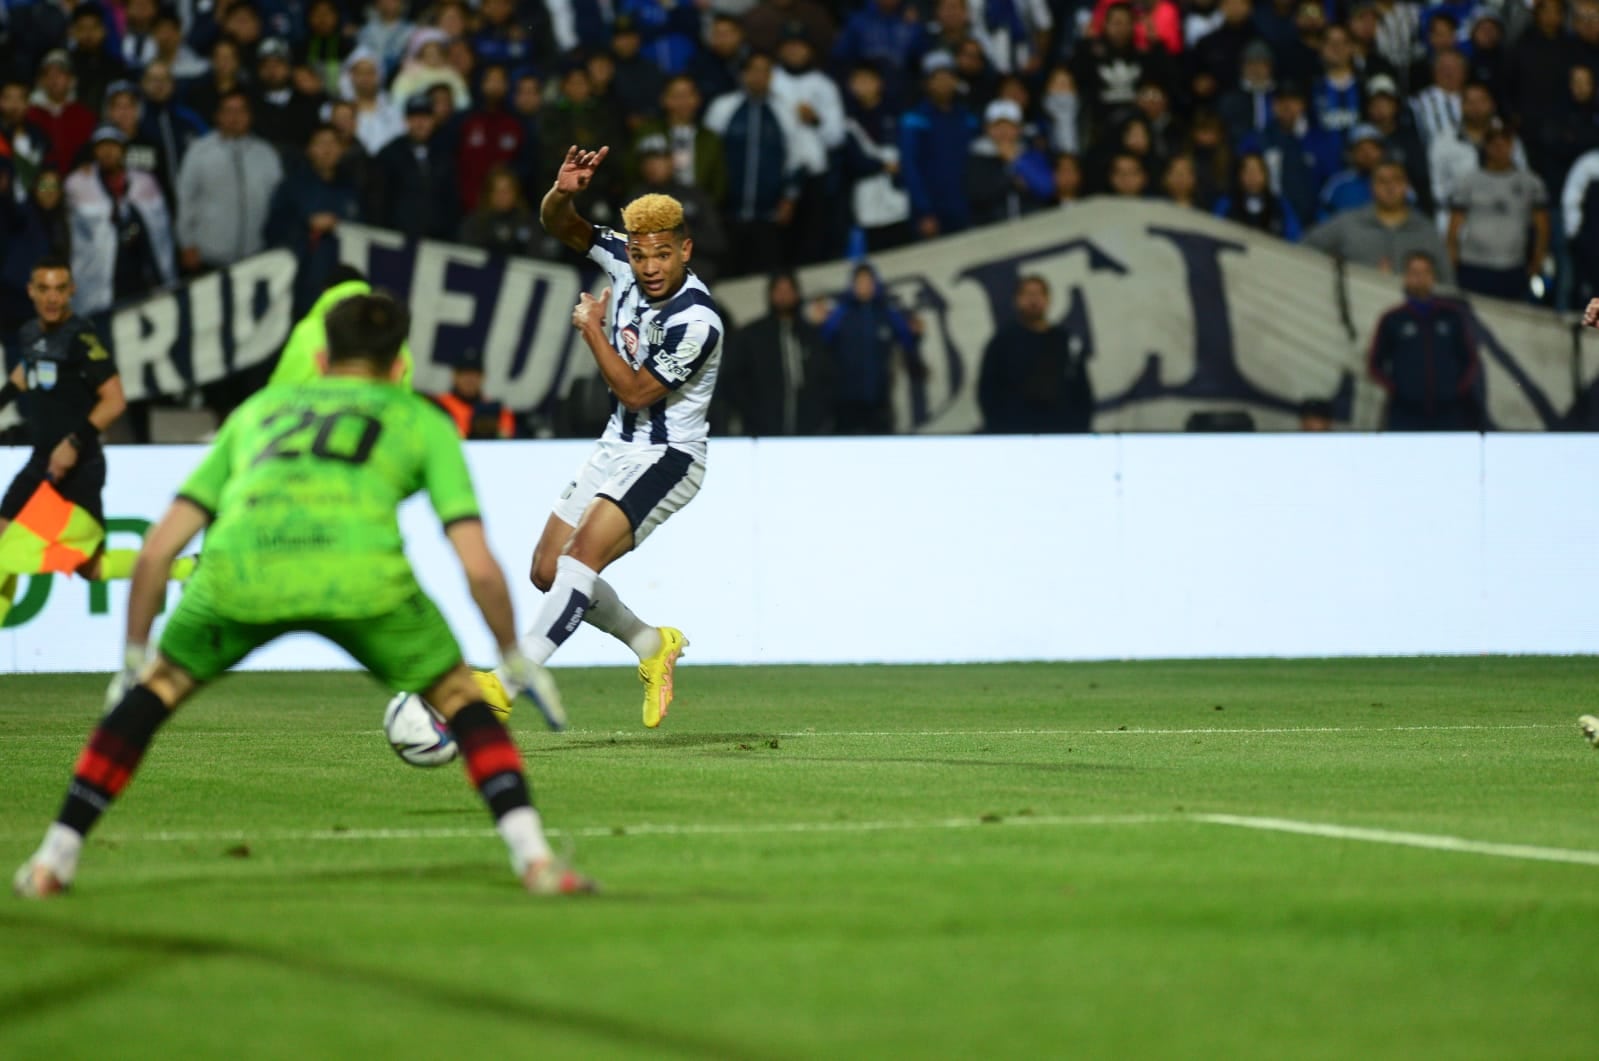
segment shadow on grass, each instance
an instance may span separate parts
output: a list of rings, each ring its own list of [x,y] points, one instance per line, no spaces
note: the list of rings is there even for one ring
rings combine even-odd
[[[411,997],[421,1004],[443,1004],[464,1013],[512,1020],[535,1026],[559,1028],[648,1053],[668,1052],[733,1061],[772,1056],[768,1045],[757,1054],[745,1048],[702,1035],[648,1026],[624,1017],[535,1001],[387,970],[377,970],[329,958],[237,941],[179,934],[110,929],[72,923],[39,921],[0,913],[0,925],[7,934],[24,934],[55,943],[73,943],[96,951],[111,945],[137,954],[131,961],[98,967],[93,974],[68,977],[0,995],[0,1025],[70,1007],[120,987],[153,967],[191,960],[232,959],[341,984],[358,984],[394,995]]]

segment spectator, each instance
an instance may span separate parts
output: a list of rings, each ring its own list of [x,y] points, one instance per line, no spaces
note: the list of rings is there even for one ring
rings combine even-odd
[[[1237,86],[1221,94],[1217,110],[1227,130],[1229,140],[1236,143],[1249,134],[1262,132],[1270,122],[1272,101],[1275,85],[1273,74],[1274,62],[1270,48],[1262,40],[1251,41],[1243,50],[1240,75]]]
[[[1492,96],[1483,85],[1470,85],[1463,91],[1461,119],[1457,126],[1434,141],[1429,152],[1429,166],[1433,182],[1433,199],[1437,206],[1440,231],[1447,231],[1449,206],[1456,188],[1465,176],[1479,168],[1481,155],[1489,130],[1498,123]],[[1527,168],[1525,151],[1513,137],[1513,156],[1519,168]]]
[[[1183,51],[1184,43],[1182,22],[1183,18],[1176,5],[1169,0],[1131,0],[1131,6],[1135,19],[1135,43],[1141,48],[1152,51],[1159,50],[1175,57]],[[1106,12],[1111,5],[1121,0],[1097,0],[1089,26],[1091,33],[1099,33],[1102,29]],[[1225,24],[1225,15],[1218,13],[1217,25],[1211,31]]]
[[[209,62],[193,50],[184,39],[182,23],[176,11],[170,7],[164,6],[158,8],[153,25],[155,52],[151,62],[159,61],[167,66],[171,77],[181,84],[204,76],[209,69]]]
[[[1047,281],[1037,274],[1020,277],[1014,299],[1015,319],[999,327],[985,349],[978,384],[978,399],[983,415],[986,434],[1030,434],[1081,433],[1091,432],[1095,398],[1086,368],[1086,351],[1083,339],[1048,319],[1050,292]]]
[[[799,22],[816,55],[827,55],[831,53],[835,34],[835,24],[827,9],[812,0],[760,0],[743,18],[744,35],[753,50],[774,55],[789,23]]]
[[[735,16],[720,11],[712,16],[705,47],[688,65],[687,73],[694,80],[702,100],[713,100],[738,91],[742,82],[741,73],[750,50],[745,40],[741,24]]]
[[[788,258],[781,241],[793,218],[798,190],[793,168],[792,131],[787,111],[774,105],[769,96],[773,65],[768,55],[753,52],[745,61],[742,90],[718,98],[706,109],[705,126],[723,139],[730,185],[725,209],[732,252],[727,267],[730,276],[771,270]]]
[[[210,66],[205,74],[183,85],[181,91],[182,100],[196,113],[207,116],[215,114],[223,96],[237,92],[247,92],[250,86],[242,65],[240,49],[230,39],[222,38],[214,44],[210,53]]]
[[[452,160],[436,135],[437,123],[431,103],[426,95],[414,95],[406,102],[406,135],[392,141],[375,157],[370,218],[374,224],[404,233],[409,238],[451,239],[456,235],[459,200],[455,186]]]
[[[1273,193],[1270,186],[1270,175],[1265,159],[1258,153],[1246,153],[1238,159],[1235,178],[1230,195],[1218,201],[1214,211],[1216,215],[1290,242],[1298,242],[1302,236],[1301,224],[1288,202]]]
[[[913,9],[900,0],[870,0],[849,16],[834,43],[831,55],[832,66],[837,69],[850,69],[866,65],[881,71],[897,71],[908,67],[920,54],[926,34]],[[962,3],[963,29],[965,11]]]
[[[1165,200],[1179,206],[1192,209],[1207,210],[1208,205],[1200,201],[1197,175],[1193,157],[1179,153],[1168,160],[1161,178],[1161,189]]]
[[[1484,84],[1488,87],[1500,109],[1505,110],[1509,104],[1510,74],[1508,49],[1504,48],[1505,32],[1503,16],[1496,10],[1485,5],[1477,8],[1472,18],[1469,37],[1467,81]]]
[[[1445,247],[1433,221],[1412,208],[1407,200],[1408,186],[1403,167],[1393,162],[1382,162],[1375,170],[1372,181],[1373,201],[1371,205],[1342,213],[1311,230],[1304,239],[1307,244],[1339,260],[1374,267],[1389,273],[1395,272],[1412,252],[1419,252],[1438,264],[1436,268],[1444,271],[1444,281],[1449,284],[1453,279],[1452,269],[1446,269]]]
[[[1063,207],[1077,202],[1082,197],[1083,177],[1081,165],[1076,156],[1069,154],[1061,154],[1056,159],[1052,171],[1056,205]]]
[[[1311,219],[1318,215],[1320,190],[1339,165],[1341,156],[1337,136],[1315,128],[1307,119],[1305,94],[1293,83],[1283,83],[1278,89],[1272,104],[1273,120],[1261,135],[1245,139],[1242,150],[1258,152],[1265,158],[1272,172],[1274,192],[1284,199],[1298,218]]]
[[[344,60],[354,49],[354,44],[343,28],[340,10],[336,0],[312,0],[306,11],[306,36],[296,51],[296,62],[312,69],[321,85],[320,95],[337,99]],[[382,52],[376,52],[381,62]]]
[[[553,31],[545,5],[523,5],[519,12],[513,0],[481,0],[479,24],[470,41],[471,50],[481,61],[510,67],[524,65],[554,54]]]
[[[357,123],[355,106],[347,100],[334,100],[328,106],[328,126],[333,130],[339,145],[340,154],[338,166],[344,178],[361,190],[361,199],[364,211],[371,198],[371,181],[372,157],[356,135]]]
[[[586,65],[574,62],[562,73],[559,98],[542,108],[539,141],[545,155],[541,180],[548,180],[557,171],[568,148],[575,144],[590,147],[614,144],[619,153],[627,142],[620,115],[595,96],[592,78]],[[625,158],[617,158],[619,164],[600,168],[585,191],[576,198],[577,208],[584,216],[593,216],[597,210],[610,211],[617,209],[626,184],[628,169]]]
[[[168,202],[176,206],[176,180],[182,161],[192,144],[209,130],[200,116],[175,99],[175,82],[170,69],[163,60],[155,60],[146,66],[141,82],[143,98],[140,114],[139,139],[154,145],[159,160],[155,170]]]
[[[657,117],[659,103],[666,79],[657,65],[642,54],[643,38],[631,16],[619,16],[613,27],[610,56],[615,71],[614,80],[615,103],[629,129],[635,133]]]
[[[1448,137],[1459,125],[1462,119],[1463,93],[1465,87],[1466,61],[1459,52],[1447,52],[1437,55],[1432,62],[1432,83],[1412,97],[1411,106],[1416,125],[1424,143],[1430,149],[1433,144]]]
[[[910,199],[917,232],[925,239],[958,232],[970,223],[970,208],[964,189],[965,160],[976,133],[977,120],[956,97],[958,85],[948,56],[934,52],[924,60],[926,99],[903,116],[900,125],[900,175]]]
[[[1075,80],[1070,70],[1064,66],[1056,66],[1049,73],[1041,103],[1048,146],[1053,153],[1067,153],[1075,155],[1081,153],[1080,118],[1081,108]]]
[[[433,28],[415,30],[410,39],[405,59],[399,71],[390,84],[390,92],[395,99],[408,100],[438,84],[449,86],[455,111],[464,110],[471,105],[471,96],[467,81],[447,60],[447,48],[450,38],[443,31]]]
[[[542,171],[543,146],[540,137],[541,114],[543,109],[543,89],[539,77],[529,69],[514,73],[512,93],[512,112],[521,124],[523,131],[522,149],[513,164],[522,186],[531,188],[548,178]]]
[[[666,78],[684,73],[691,59],[697,54],[701,20],[700,5],[690,0],[623,0],[621,11],[630,19],[640,35],[642,56]]]
[[[1123,198],[1143,198],[1147,189],[1149,177],[1144,165],[1135,154],[1120,152],[1112,157],[1108,171],[1108,189],[1110,194]]]
[[[1563,186],[1562,207],[1564,230],[1568,240],[1579,302],[1599,294],[1599,146],[1579,158],[1572,168]]]
[[[1227,140],[1220,118],[1213,111],[1201,111],[1196,115],[1187,141],[1180,151],[1194,159],[1197,183],[1197,198],[1203,204],[1213,203],[1222,196],[1231,185],[1233,174],[1233,152]]]
[[[1258,38],[1252,17],[1254,6],[1250,0],[1221,0],[1218,9],[1221,21],[1217,28],[1195,43],[1190,59],[1192,74],[1190,85],[1193,96],[1200,101],[1219,101],[1240,86],[1240,75],[1247,63],[1256,63],[1254,74],[1258,82],[1261,62],[1267,67],[1266,77],[1269,81],[1273,60],[1271,46]]]
[[[952,56],[955,71],[963,101],[974,114],[981,112],[997,93],[999,76],[990,64],[981,44],[975,38],[969,38],[960,44]]]
[[[530,256],[539,230],[538,220],[526,202],[514,171],[504,165],[498,165],[488,170],[474,209],[463,221],[459,236],[460,242],[503,256]]]
[[[51,156],[51,145],[46,131],[28,117],[29,88],[26,83],[15,79],[7,78],[0,82],[0,158],[10,159],[10,182],[20,201],[31,190],[38,175]]]
[[[488,173],[495,168],[508,165],[518,158],[524,147],[525,125],[509,108],[510,81],[507,70],[501,65],[487,65],[481,73],[477,106],[462,116],[456,132],[457,179],[460,185],[462,211],[469,213],[475,209]]]
[[[1346,211],[1368,205],[1372,200],[1371,180],[1373,171],[1384,158],[1381,133],[1373,126],[1362,124],[1350,129],[1348,152],[1349,166],[1329,179],[1323,190],[1320,218],[1325,219]]]
[[[657,193],[673,197],[682,204],[688,230],[693,239],[693,271],[709,284],[716,280],[728,255],[729,243],[719,210],[702,189],[682,182],[676,177],[669,145],[664,136],[654,135],[644,139],[638,146],[640,180],[626,198],[630,200],[644,194]]]
[[[44,163],[61,174],[69,171],[80,150],[86,145],[95,126],[95,113],[73,99],[73,64],[65,50],[55,49],[44,56],[38,77],[38,87],[30,98],[30,105],[25,114],[26,120],[43,134],[49,144],[49,151]]]
[[[885,81],[876,67],[862,63],[851,72],[848,84],[844,177],[851,192],[852,221],[862,235],[868,253],[876,253],[908,243],[913,237],[910,221],[910,200],[899,180],[899,153],[897,143],[897,117],[884,100]]]
[[[966,0],[937,0],[933,7],[933,19],[924,22],[925,27],[919,40],[908,61],[917,65],[906,67],[911,70],[918,68],[923,58],[933,52],[942,52],[953,56],[964,42],[973,38],[970,6]],[[913,81],[890,86],[897,91],[888,98],[897,99],[913,94],[915,86]],[[884,71],[885,78],[892,78],[899,72],[891,69]]]
[[[500,402],[487,399],[483,392],[483,364],[481,354],[475,350],[467,350],[452,371],[451,391],[434,399],[455,425],[460,438],[470,440],[510,439],[515,436],[515,419],[510,409]]]
[[[1274,44],[1274,52],[1277,62],[1277,70],[1284,79],[1291,78],[1302,83],[1313,85],[1322,72],[1321,45],[1326,27],[1326,12],[1322,5],[1311,0],[1299,0],[1293,15],[1293,37],[1285,43]]]
[[[1049,4],[1043,0],[986,0],[979,9],[975,9],[971,35],[981,47],[988,63],[1000,74],[1023,74],[1032,78],[1040,71],[1047,56],[1053,20]],[[1138,0],[1140,7],[1155,14],[1145,14],[1144,23],[1157,16],[1163,30],[1175,39],[1178,29],[1176,12],[1169,0]],[[1161,46],[1159,42],[1151,41],[1144,46],[1152,50]]]
[[[158,8],[157,0],[126,0],[123,9],[123,23],[119,53],[123,66],[131,76],[139,75],[149,63],[157,58],[158,52],[155,36],[155,25]]]
[[[1113,134],[1104,137],[1091,155],[1089,169],[1097,191],[1110,188],[1111,171],[1115,158],[1124,155],[1134,158],[1144,170],[1147,179],[1158,171],[1154,157],[1148,125],[1140,115],[1134,115],[1125,119]]]
[[[406,17],[407,0],[373,0],[367,10],[367,20],[356,36],[356,46],[368,50],[378,63],[381,80],[386,81],[396,74],[407,52],[407,46],[415,28],[413,23]]]
[[[1596,105],[1594,72],[1585,66],[1573,66],[1569,74],[1570,94],[1564,107],[1529,124],[1528,156],[1534,170],[1549,189],[1560,188],[1579,157],[1599,146],[1599,110]]]
[[[1567,70],[1579,61],[1580,56],[1575,43],[1565,28],[1564,0],[1537,0],[1533,8],[1533,23],[1511,47],[1510,90],[1515,116],[1530,120],[1558,106],[1567,89]]]
[[[1040,152],[1027,146],[1022,139],[1022,112],[1016,104],[1007,100],[996,100],[986,109],[984,135],[973,142],[965,166],[965,188],[973,223],[982,225],[1016,218],[1043,208],[1054,198],[1053,177],[1048,159]]]
[[[362,221],[361,190],[339,167],[342,152],[338,136],[331,126],[323,125],[312,129],[301,161],[293,165],[274,193],[264,235],[269,245],[289,248],[298,263],[295,279],[294,313],[297,318],[307,312],[339,263],[336,234],[340,223]]]
[[[1404,165],[1410,186],[1417,198],[1417,206],[1425,213],[1431,214],[1434,209],[1431,174],[1427,154],[1408,112],[1402,105],[1396,84],[1392,77],[1385,74],[1372,77],[1366,84],[1365,120],[1379,135],[1384,156]]]
[[[825,345],[815,325],[804,317],[798,282],[790,272],[775,273],[768,282],[768,313],[731,333],[724,369],[728,399],[743,434],[760,437],[820,435],[830,433],[835,396],[835,367],[831,351]]]
[[[926,374],[919,355],[919,341],[908,320],[890,303],[874,268],[863,261],[854,268],[850,290],[838,300],[819,327],[821,338],[831,348],[837,383],[834,408],[835,432],[842,435],[887,434],[894,430],[891,397],[892,374],[896,352],[914,379]]]
[[[69,45],[75,77],[76,100],[93,113],[98,114],[102,108],[106,86],[126,77],[126,70],[120,58],[108,44],[108,28],[104,9],[94,2],[83,2],[74,7],[71,19]]]
[[[229,40],[237,47],[242,68],[249,71],[254,68],[258,47],[266,35],[266,27],[259,9],[252,0],[234,0],[226,9],[226,13],[222,17],[222,39]],[[280,31],[286,33],[290,27],[282,24]]]
[[[836,258],[842,254],[846,217],[835,203],[840,191],[832,156],[844,145],[845,119],[843,102],[836,82],[814,66],[815,54],[801,26],[795,23],[786,30],[778,51],[779,64],[771,76],[770,101],[779,112],[786,112],[789,131],[789,165],[799,181],[800,194],[795,208],[795,261],[807,264]]]
[[[1505,125],[1497,123],[1488,132],[1482,148],[1482,167],[1459,180],[1449,202],[1451,216],[1447,245],[1461,288],[1475,293],[1517,301],[1527,301],[1529,289],[1528,280],[1539,273],[1551,240],[1546,190],[1540,178],[1513,165],[1513,136]]]
[[[295,89],[291,83],[291,52],[287,41],[275,38],[263,42],[258,51],[257,74],[253,95],[254,127],[257,135],[275,147],[284,158],[298,154],[308,142],[312,131],[320,124],[321,98],[308,96]]]
[[[19,201],[15,194],[17,187],[13,159],[0,155],[0,338],[8,336],[35,316],[26,289],[35,264],[48,254],[68,258],[70,247],[70,223],[64,206],[61,179],[53,170],[46,169],[36,172],[31,194]]]
[[[261,251],[265,246],[263,233],[272,198],[282,178],[282,165],[275,150],[251,133],[251,110],[248,96],[240,90],[226,94],[218,105],[215,130],[195,141],[185,156],[178,175],[178,242],[182,267],[187,272],[227,266]]]
[[[124,164],[125,137],[117,128],[106,124],[92,134],[94,163],[76,172],[65,182],[65,197],[71,221],[72,272],[75,285],[74,311],[86,315],[96,313],[117,303],[141,297],[174,280],[171,217],[157,182],[151,174],[128,170]]]
[[[1338,24],[1327,28],[1323,36],[1320,54],[1321,71],[1313,88],[1312,120],[1322,128],[1343,135],[1359,122],[1362,109],[1361,85],[1353,64],[1353,50],[1348,31]]]
[[[1344,27],[1348,31],[1354,70],[1362,83],[1367,85],[1369,99],[1369,84],[1376,77],[1386,77],[1397,84],[1400,69],[1380,52],[1377,41],[1381,10],[1375,0],[1357,0],[1350,8]]]
[[[1410,251],[1403,259],[1404,302],[1386,312],[1377,323],[1367,358],[1372,379],[1388,393],[1384,429],[1391,431],[1475,431],[1481,426],[1476,391],[1481,374],[1472,321],[1464,306],[1435,297],[1435,262],[1423,251]]]
[[[675,179],[680,183],[693,185],[704,191],[711,201],[719,207],[725,202],[728,182],[725,154],[719,137],[698,122],[702,101],[693,79],[685,74],[677,74],[665,83],[660,96],[660,118],[641,126],[639,139],[656,135],[664,137],[670,147]]]
[[[1224,18],[1220,10],[1219,0],[1192,0],[1183,6],[1182,27],[1182,38],[1185,48],[1191,48],[1223,24]]]
[[[353,104],[356,117],[356,134],[367,153],[375,157],[385,146],[405,133],[405,122],[398,107],[382,89],[380,62],[375,54],[359,46],[346,57],[341,78],[339,96]]]
[[[1304,432],[1330,432],[1335,430],[1334,410],[1333,403],[1322,399],[1306,399],[1299,404],[1299,431]]]
[[[1251,18],[1257,35],[1272,47],[1274,55],[1280,57],[1289,44],[1297,41],[1297,28],[1295,24],[1295,13],[1299,5],[1299,0],[1265,0],[1255,6]]]
[[[1410,80],[1410,70],[1413,63],[1426,52],[1421,37],[1419,16],[1421,5],[1401,0],[1376,0],[1376,16],[1375,45],[1377,53],[1395,69],[1395,79],[1406,90],[1422,87]]]
[[[1165,161],[1181,151],[1188,137],[1184,123],[1173,114],[1165,86],[1156,81],[1149,81],[1140,85],[1137,92],[1135,113],[1144,119],[1150,136],[1150,158],[1155,166],[1164,168]]]
[[[1171,80],[1169,65],[1163,53],[1152,53],[1137,46],[1134,41],[1135,22],[1131,7],[1125,3],[1116,3],[1107,8],[1101,36],[1081,43],[1074,56],[1074,73],[1078,90],[1083,100],[1091,131],[1100,131],[1110,127],[1134,103],[1137,85],[1151,79],[1169,84]],[[1227,76],[1237,69],[1236,59]]]
[[[138,89],[129,81],[120,81],[108,86],[104,110],[105,123],[120,132],[124,139],[123,163],[126,169],[151,174],[162,190],[163,200],[170,203],[165,191],[173,175],[162,171],[163,162],[156,144],[144,136],[140,127],[140,101]]]

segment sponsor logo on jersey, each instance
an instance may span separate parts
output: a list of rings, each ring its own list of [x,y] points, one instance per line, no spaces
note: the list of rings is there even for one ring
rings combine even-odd
[[[627,325],[621,332],[625,352],[630,359],[636,358],[639,338],[637,330],[631,325]]]
[[[684,382],[692,375],[694,363],[700,354],[700,345],[693,340],[683,339],[672,351],[664,350],[657,354],[654,360],[655,369],[663,376],[676,382]]]

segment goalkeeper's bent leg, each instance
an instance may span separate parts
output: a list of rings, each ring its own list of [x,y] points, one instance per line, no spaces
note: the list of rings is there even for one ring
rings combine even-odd
[[[454,714],[448,725],[461,751],[468,776],[479,792],[495,820],[497,829],[511,852],[513,867],[520,876],[531,863],[549,858],[551,853],[523,771],[521,757],[508,732],[485,701],[478,700],[466,705]]]

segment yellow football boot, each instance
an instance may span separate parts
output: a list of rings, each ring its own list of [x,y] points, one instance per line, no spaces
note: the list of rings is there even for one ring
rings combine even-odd
[[[484,700],[498,719],[503,722],[508,720],[512,712],[511,698],[503,684],[495,673],[487,670],[473,669],[472,674],[482,693]]]
[[[657,728],[666,716],[674,694],[674,676],[675,664],[689,643],[680,630],[662,626],[658,629],[662,642],[661,650],[640,662],[638,675],[645,688],[642,714],[644,727]]]

